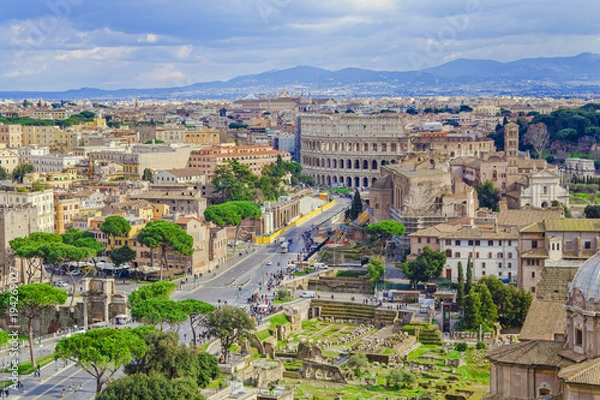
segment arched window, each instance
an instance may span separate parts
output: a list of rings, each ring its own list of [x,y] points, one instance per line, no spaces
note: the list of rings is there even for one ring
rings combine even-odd
[[[360,164],[359,160],[355,160],[354,164],[354,168],[356,169],[360,169]]]
[[[368,169],[368,162],[369,161],[365,160],[363,162],[363,169]]]
[[[445,255],[446,253],[446,257],[451,258],[452,256],[452,252],[449,248],[447,251],[446,249]]]
[[[378,169],[378,165],[377,160],[373,160],[372,163],[372,168],[373,170],[377,170]]]

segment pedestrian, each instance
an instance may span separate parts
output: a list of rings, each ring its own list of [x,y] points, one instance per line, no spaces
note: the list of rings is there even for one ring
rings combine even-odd
[[[41,367],[39,363],[37,366],[37,376],[40,377],[41,375]]]
[[[188,334],[184,333],[184,341],[187,341],[187,335]]]

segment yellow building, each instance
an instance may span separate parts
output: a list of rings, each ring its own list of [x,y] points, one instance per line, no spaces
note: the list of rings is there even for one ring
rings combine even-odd
[[[54,195],[55,217],[55,227],[54,232],[59,235],[61,235],[67,231],[72,225],[73,221],[80,213],[80,199],[75,197],[70,193],[66,192],[60,193],[55,192]]]
[[[107,126],[106,119],[104,118],[94,118],[94,120],[89,122],[85,122],[84,127],[87,128],[106,128]]]
[[[195,131],[187,131],[185,135],[185,143],[191,144],[208,145],[216,145],[220,144],[220,133],[219,131],[207,128]]]
[[[4,168],[10,175],[13,171],[19,164],[19,156],[17,152],[10,149],[2,149],[0,152],[0,167]]]
[[[23,133],[21,125],[0,125],[0,143],[4,144],[8,147],[15,148],[23,146]]]
[[[71,168],[63,172],[32,173],[26,174],[23,180],[24,184],[33,184],[34,182],[38,182],[49,185],[53,189],[58,189],[67,190],[71,189],[74,183],[81,179],[77,174],[75,169]]]
[[[23,126],[23,135],[22,146],[29,146],[36,143],[39,146],[46,146],[50,148],[51,153],[66,153],[71,152],[76,145],[77,139],[80,133],[71,131],[65,131],[56,126]]]

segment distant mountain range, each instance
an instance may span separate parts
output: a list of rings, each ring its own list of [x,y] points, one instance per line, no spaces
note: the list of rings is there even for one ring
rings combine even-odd
[[[233,99],[261,93],[275,93],[285,90],[310,94],[316,97],[334,97],[338,98],[357,97],[449,95],[486,96],[501,95],[562,97],[567,96],[587,96],[600,94],[600,54],[584,53],[573,57],[540,58],[524,59],[505,63],[489,60],[458,59],[433,68],[408,72],[378,71],[356,68],[347,68],[337,71],[331,71],[317,67],[303,66],[251,75],[240,76],[227,81],[217,81],[194,84],[182,87],[151,89],[131,89],[109,90],[86,88],[61,92],[0,92],[0,98],[20,99],[41,97],[48,100],[64,100],[83,99],[98,100],[151,99]]]

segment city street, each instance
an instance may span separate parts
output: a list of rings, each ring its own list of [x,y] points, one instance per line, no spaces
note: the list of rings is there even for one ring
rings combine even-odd
[[[268,274],[276,273],[280,268],[287,266],[288,261],[295,260],[300,253],[304,251],[304,245],[300,235],[316,226],[322,224],[325,228],[329,225],[327,221],[337,214],[344,211],[349,205],[350,200],[337,197],[332,207],[298,227],[294,227],[286,232],[284,237],[293,239],[287,254],[279,253],[279,242],[266,245],[249,245],[247,255],[246,250],[242,250],[242,256],[236,255],[212,274],[206,274],[195,283],[188,278],[188,283],[181,282],[181,290],[176,291],[172,298],[177,301],[192,297],[216,305],[224,303],[241,306],[247,304],[247,299],[262,287],[261,295],[268,292],[264,284]],[[63,398],[81,400],[95,398],[95,378],[70,363],[66,367],[64,361],[60,360],[49,364],[42,369],[41,377],[27,376],[22,378],[24,387],[18,391],[11,389],[9,399],[40,399],[59,398],[64,393]],[[35,345],[35,353],[38,358],[51,353],[60,337],[48,339]],[[128,281],[115,281],[118,292],[130,293],[139,286]],[[182,341],[192,341],[190,324],[186,322],[181,325],[179,332]],[[29,348],[21,348],[19,354],[19,362],[27,362],[29,358]],[[1,352],[0,357],[7,357],[7,352]],[[123,373],[119,371],[116,377]]]

